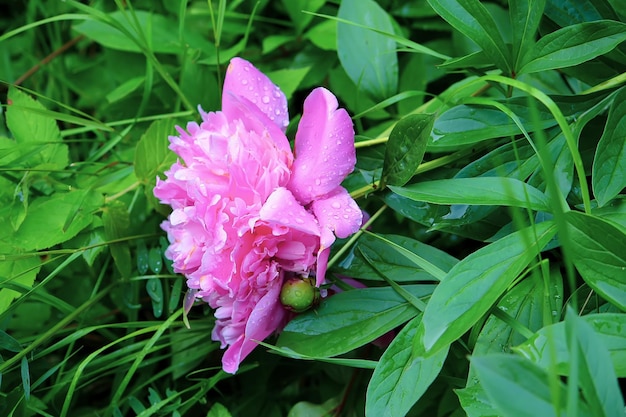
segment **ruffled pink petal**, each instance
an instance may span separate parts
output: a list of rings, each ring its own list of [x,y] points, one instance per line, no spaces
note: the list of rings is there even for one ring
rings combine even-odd
[[[326,89],[319,87],[312,91],[304,103],[303,114],[296,133],[295,146],[295,153],[296,157],[292,170],[292,175],[288,187],[299,201],[304,205],[334,190],[354,168],[356,161],[356,154],[354,146],[354,132],[351,119],[345,109],[338,109],[338,102],[334,95]]]
[[[333,192],[328,195],[314,201],[311,205],[311,207],[322,229],[326,228],[333,231],[336,236],[340,238],[345,238],[358,231],[362,223],[362,212],[354,200],[343,187],[337,187]]]
[[[314,216],[310,213],[299,203],[288,189],[280,187],[272,192],[263,206],[260,211],[260,219],[269,222],[304,232],[318,237],[320,233],[318,224]]]
[[[247,321],[245,330],[243,335],[238,338],[236,342],[230,345],[225,352],[222,359],[223,370],[228,373],[234,374],[238,369],[240,363],[258,346],[257,341],[262,341],[271,334],[283,326],[287,314],[279,301],[279,296],[282,284],[282,278],[270,284],[269,290],[258,302]]]

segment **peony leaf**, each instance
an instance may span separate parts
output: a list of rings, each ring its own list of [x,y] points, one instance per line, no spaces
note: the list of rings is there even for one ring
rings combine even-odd
[[[318,308],[296,317],[287,324],[276,344],[279,347],[291,349],[299,354],[317,357],[333,356],[348,352],[374,340],[417,315],[418,311],[390,287],[384,288],[369,288],[352,290],[335,294],[323,300]],[[410,285],[402,287],[414,295],[421,298],[429,295],[434,289],[434,285]]]
[[[510,285],[553,237],[557,230],[552,222],[545,222],[513,233],[476,251],[462,260],[451,269],[435,290],[428,303],[420,326],[419,341],[416,345],[416,350],[435,351],[459,338],[468,330],[487,312]]]
[[[533,210],[542,211],[550,211],[548,198],[541,191],[517,179],[505,177],[479,177],[477,178],[459,178],[429,181],[409,185],[405,187],[389,187],[393,192],[407,198],[417,201],[423,201],[431,203],[444,204],[491,205],[501,205],[517,207],[527,207]]]
[[[380,186],[383,187],[387,184],[395,186],[401,186],[405,184],[412,178],[423,159],[433,126],[435,118],[434,114],[413,114],[405,117],[398,122],[391,132],[386,147],[382,176]]]
[[[609,52],[626,39],[626,24],[614,21],[604,20],[605,21],[588,22],[576,24],[559,29],[541,38],[523,59],[523,64],[519,70],[518,74],[537,72],[577,65]]]
[[[449,346],[444,347],[436,353],[427,357],[413,355],[413,340],[421,319],[421,315],[409,322],[393,340],[380,359],[367,388],[365,412],[367,416],[380,417],[404,416],[426,391],[430,385],[440,372],[448,353]]]
[[[603,297],[624,311],[626,311],[626,260],[626,233],[610,223],[596,216],[583,214],[579,212],[569,211],[565,215],[568,226],[572,259],[576,268],[587,284]]]
[[[396,42],[391,38],[369,29],[346,23],[339,22],[337,29],[337,51],[342,66],[352,81],[362,90],[366,92],[373,98],[381,100],[389,97],[396,93],[398,82],[398,63],[396,49]],[[389,15],[374,0],[343,0],[340,5],[338,13],[338,18],[392,34],[394,30]]]
[[[606,126],[598,145],[593,163],[592,182],[594,193],[598,202],[599,206],[603,206],[616,196],[626,185],[626,88],[622,88],[615,97],[610,109]]]

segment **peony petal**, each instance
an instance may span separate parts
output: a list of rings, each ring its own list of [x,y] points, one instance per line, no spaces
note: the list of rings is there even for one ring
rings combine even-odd
[[[321,228],[326,228],[332,230],[338,238],[345,238],[358,231],[362,223],[362,212],[354,200],[343,187],[337,187],[333,192],[326,196],[314,201],[311,206],[316,218],[317,218]]]
[[[291,149],[287,138],[283,130],[269,119],[266,114],[253,103],[244,97],[238,96],[231,92],[224,91],[223,96],[223,113],[232,120],[240,120],[248,131],[253,131],[260,135],[266,135],[272,138],[279,149],[291,155]]]
[[[228,66],[224,82],[222,101],[222,112],[231,120],[241,119],[247,128],[261,134],[266,130],[275,141],[281,150],[290,150],[289,143],[284,134],[289,122],[287,102],[284,93],[263,74],[250,63],[240,58],[233,58]]]
[[[305,99],[303,114],[296,133],[295,146],[295,153],[296,157],[292,170],[292,175],[288,187],[299,201],[304,205],[334,190],[354,168],[356,161],[356,154],[354,146],[354,132],[351,119],[345,109],[337,109],[338,105],[335,95],[321,87],[316,89]]]
[[[243,59],[236,57],[231,60],[226,72],[223,89],[224,93],[229,93],[239,97],[244,97],[255,105],[285,133],[289,120],[287,102],[285,95],[270,79],[256,68],[249,62]],[[226,108],[224,101],[230,100],[227,94],[223,95],[222,111]]]
[[[271,334],[283,326],[287,314],[279,301],[279,295],[281,290],[283,278],[274,280],[271,284],[268,291],[258,302],[247,321],[244,334],[234,343],[228,347],[223,356],[222,361],[223,370],[228,373],[234,374],[238,369],[240,364],[254,349],[258,345],[256,341],[262,341]]]
[[[279,187],[270,195],[260,211],[260,218],[265,221],[274,223],[307,233],[318,237],[320,233],[318,224],[314,216],[310,213],[299,203],[287,188]]]

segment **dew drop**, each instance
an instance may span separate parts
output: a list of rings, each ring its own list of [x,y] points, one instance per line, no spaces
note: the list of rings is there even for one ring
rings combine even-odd
[[[301,224],[305,223],[304,222],[304,220],[300,218],[296,218],[296,223]]]
[[[339,209],[341,208],[341,204],[338,202],[336,201],[331,204],[331,206],[335,209]]]
[[[246,79],[244,79],[241,81],[242,85],[246,85],[248,84],[248,80]]]
[[[318,177],[316,180],[315,178],[315,184],[319,186],[320,184],[321,186],[321,181]]]
[[[268,104],[270,102],[270,98],[268,96],[264,95],[262,98],[262,102],[265,104]]]

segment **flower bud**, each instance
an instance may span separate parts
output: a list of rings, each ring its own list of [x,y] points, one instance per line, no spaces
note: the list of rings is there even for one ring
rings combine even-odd
[[[280,294],[280,301],[284,308],[295,313],[302,313],[318,303],[320,298],[319,288],[315,287],[315,279],[297,277],[287,278],[283,285]]]

